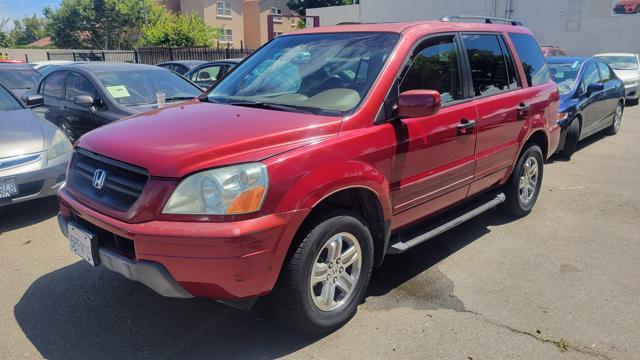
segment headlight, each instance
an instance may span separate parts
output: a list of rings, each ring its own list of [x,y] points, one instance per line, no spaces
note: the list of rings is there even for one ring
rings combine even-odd
[[[163,211],[166,214],[197,214],[216,215],[243,214],[258,211],[261,207],[267,192],[268,184],[268,175],[266,166],[259,163],[248,163],[205,171],[192,175],[183,180],[172,194]]]
[[[52,140],[48,153],[48,160],[64,155],[68,153],[72,150],[72,145],[68,139],[61,130],[57,130]]]

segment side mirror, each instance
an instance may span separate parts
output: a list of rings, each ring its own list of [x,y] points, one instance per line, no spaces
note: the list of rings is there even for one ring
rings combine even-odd
[[[604,84],[600,83],[591,83],[593,84],[589,84],[587,88],[587,94],[590,95],[597,92],[605,90],[604,89]]]
[[[417,118],[430,116],[436,114],[439,110],[441,106],[441,96],[439,92],[434,90],[410,90],[400,94],[398,104],[398,116],[401,118]]]
[[[44,97],[40,95],[30,95],[26,97],[25,102],[28,107],[32,108],[36,107],[41,106],[44,104]]]
[[[74,101],[75,104],[81,106],[86,107],[90,107],[94,106],[94,100],[92,96],[88,95],[77,95],[79,96],[75,96]]]

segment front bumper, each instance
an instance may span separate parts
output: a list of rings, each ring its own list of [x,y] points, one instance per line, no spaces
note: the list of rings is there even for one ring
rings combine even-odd
[[[64,184],[66,177],[65,175],[70,155],[68,154],[52,160],[48,162],[41,161],[5,171],[0,171],[0,178],[14,178],[18,187],[19,193],[16,195],[7,199],[0,199],[0,207],[3,206],[55,195],[60,187]]]
[[[107,267],[132,279],[143,283],[162,295],[161,289],[171,288],[168,297],[178,294],[232,301],[257,297],[269,293],[275,284],[293,236],[310,210],[302,210],[286,213],[269,215],[244,221],[216,223],[196,222],[153,221],[131,224],[103,215],[76,200],[63,188],[58,194],[60,202],[60,222],[63,233],[69,221],[79,222],[97,232],[130,240],[134,245],[135,253],[115,259],[111,267],[105,263]],[[147,268],[149,264],[155,264],[166,270],[167,277],[160,271],[138,271],[142,267]],[[118,252],[108,248],[108,243],[99,241],[101,261],[104,251]],[[127,272],[137,275],[127,276]],[[182,293],[175,285],[184,290]]]

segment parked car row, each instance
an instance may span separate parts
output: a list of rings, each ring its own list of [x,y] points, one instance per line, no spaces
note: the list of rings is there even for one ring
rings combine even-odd
[[[75,142],[65,184],[58,192],[60,211],[58,221],[72,251],[93,266],[102,265],[171,298],[207,297],[241,308],[250,308],[258,298],[270,294],[276,312],[294,327],[309,333],[329,332],[350,320],[364,297],[372,271],[388,255],[402,253],[494,207],[515,218],[530,214],[541,190],[545,161],[558,150],[569,156],[579,139],[603,129],[614,135],[620,129],[625,96],[624,84],[603,59],[545,58],[531,31],[512,19],[448,17],[441,20],[421,23],[354,24],[304,30],[279,36],[240,63],[192,64],[170,63],[161,67],[99,63],[61,65],[41,80],[28,102],[44,117],[60,127]],[[204,93],[192,81],[216,81]]]

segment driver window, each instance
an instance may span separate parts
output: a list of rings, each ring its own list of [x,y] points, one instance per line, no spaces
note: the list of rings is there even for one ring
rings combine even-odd
[[[191,80],[195,82],[201,82],[216,81],[219,77],[221,66],[217,65],[203,68],[198,71],[193,75]]]
[[[443,104],[462,99],[463,95],[460,76],[457,47],[453,36],[449,36],[428,40],[420,46],[419,51],[415,56],[409,69],[403,79],[400,86],[400,92],[404,92],[410,90],[435,90],[440,92]]]
[[[76,96],[85,95],[92,96],[95,100],[97,96],[97,91],[91,82],[85,77],[79,74],[72,72],[68,73],[67,81],[66,100],[73,102]]]
[[[588,64],[585,70],[583,77],[581,89],[582,93],[586,93],[589,85],[592,84],[598,83],[600,80],[598,69],[595,63],[591,63],[589,64]]]

